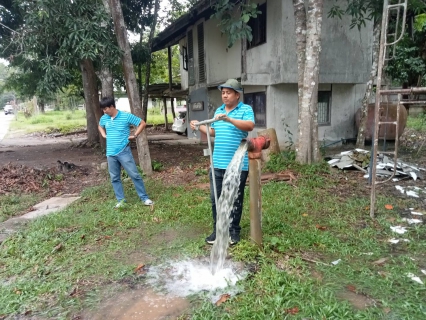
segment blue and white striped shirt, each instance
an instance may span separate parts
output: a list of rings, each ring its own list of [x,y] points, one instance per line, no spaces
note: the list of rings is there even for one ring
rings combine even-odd
[[[225,121],[219,121],[212,123],[211,127],[215,130],[215,135],[213,157],[213,162],[214,168],[222,169],[226,169],[232,159],[242,140],[248,136],[248,132],[239,129],[229,122]],[[252,107],[241,102],[240,101],[235,108],[228,113],[225,110],[225,106],[224,104],[216,110],[214,116],[227,113],[227,117],[239,120],[247,120],[255,122],[254,113]],[[243,165],[242,170],[248,171],[248,156],[246,152]]]
[[[138,117],[132,114],[118,110],[117,115],[113,118],[105,113],[99,121],[99,125],[106,130],[107,139],[106,140],[106,156],[113,156],[119,154],[126,147],[129,142],[128,138],[130,134],[130,125],[139,126],[141,119]]]

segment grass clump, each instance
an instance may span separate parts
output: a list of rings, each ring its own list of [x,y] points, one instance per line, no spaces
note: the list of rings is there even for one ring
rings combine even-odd
[[[417,116],[408,116],[407,118],[407,122],[406,127],[412,129],[423,132],[426,131],[426,114],[421,114]]]

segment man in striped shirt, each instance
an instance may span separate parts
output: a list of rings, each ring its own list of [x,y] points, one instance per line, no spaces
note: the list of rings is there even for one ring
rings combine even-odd
[[[210,136],[215,136],[214,145],[213,158],[214,176],[218,198],[221,193],[223,180],[226,169],[231,161],[242,140],[248,136],[248,132],[253,130],[255,125],[254,114],[252,107],[239,101],[241,93],[243,92],[241,85],[236,79],[230,79],[218,87],[222,94],[222,98],[223,104],[215,111],[214,118],[224,120],[212,123],[210,130]],[[238,195],[231,213],[230,238],[230,244],[233,245],[240,241],[240,222],[242,214],[244,195],[244,188],[248,174],[248,158],[247,153],[245,154],[240,180]],[[216,216],[217,216],[215,199],[212,182],[212,174],[210,171],[210,182],[213,222],[214,220],[213,233],[205,239],[208,244],[214,244],[216,237]],[[207,133],[207,126],[203,125],[198,127],[202,133]],[[190,128],[195,129],[197,121],[193,120]]]
[[[126,201],[124,196],[124,192],[121,179],[121,168],[122,166],[134,183],[137,194],[143,203],[148,206],[153,204],[146,193],[144,183],[137,169],[129,144],[129,140],[133,140],[137,138],[139,134],[143,131],[146,125],[145,121],[134,115],[129,113],[116,110],[114,98],[110,97],[104,97],[100,102],[100,107],[104,113],[99,122],[98,128],[100,133],[106,140],[106,153],[108,164],[108,168],[116,198],[118,202],[115,207],[117,209],[123,206]],[[136,127],[135,133],[130,135],[130,124]]]

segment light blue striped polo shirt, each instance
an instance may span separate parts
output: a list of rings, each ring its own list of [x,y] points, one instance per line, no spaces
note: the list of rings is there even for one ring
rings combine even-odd
[[[105,113],[99,121],[99,125],[106,130],[107,139],[106,140],[106,156],[113,156],[119,154],[126,147],[129,142],[128,138],[130,134],[130,125],[139,126],[141,119],[138,117],[132,114],[118,110],[117,115],[113,118]]]
[[[212,123],[211,127],[215,130],[215,135],[213,157],[213,162],[214,168],[223,169],[227,168],[240,144],[241,140],[248,136],[248,132],[239,129],[229,122],[225,121],[219,121]],[[247,120],[255,122],[254,113],[252,107],[241,102],[239,102],[237,106],[227,114],[228,117],[239,120]],[[224,103],[223,105],[216,110],[214,116],[221,114],[226,114]],[[247,171],[248,169],[248,156],[246,152],[242,170]]]

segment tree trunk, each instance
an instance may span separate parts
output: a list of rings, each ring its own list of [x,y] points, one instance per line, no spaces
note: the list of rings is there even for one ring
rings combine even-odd
[[[45,105],[44,101],[40,101],[38,105],[39,109],[39,112],[44,114],[45,112]]]
[[[127,36],[127,31],[124,23],[124,19],[122,10],[120,0],[110,0],[110,8],[114,24],[114,28],[118,44],[123,53],[122,58],[126,87],[132,113],[143,119],[143,112],[135,75],[133,67],[133,63],[131,55],[131,51]],[[149,176],[153,173],[146,132],[144,129],[137,139],[137,147],[139,163],[144,173]]]
[[[321,157],[319,152],[318,137],[317,108],[318,85],[319,71],[319,56],[321,49],[321,33],[323,10],[323,0],[308,0],[305,59],[303,77],[303,89],[301,106],[299,113],[299,132],[297,152],[297,161],[304,164],[309,164],[320,161]]]
[[[87,137],[88,141],[92,143],[96,143],[100,142],[99,137],[98,126],[101,115],[102,117],[102,112],[99,107],[98,91],[97,88],[96,76],[92,61],[88,59],[84,59],[80,61],[80,64],[82,75],[83,86],[85,102],[86,109],[87,129]]]
[[[165,131],[168,131],[168,123],[167,114],[168,116],[167,109],[167,98],[163,98],[164,108],[165,125]]]
[[[112,72],[109,68],[105,67],[103,67],[101,71],[96,74],[101,82],[101,97],[114,97],[113,86],[113,77]]]
[[[302,106],[303,88],[304,68],[305,64],[306,42],[306,12],[304,2],[304,0],[293,0],[295,23],[296,47],[297,56],[298,78],[298,119],[300,120],[302,116]]]
[[[361,112],[358,131],[356,144],[356,148],[363,148],[365,145],[365,136],[367,124],[368,104],[372,91],[374,81],[377,75],[378,62],[379,54],[380,43],[381,23],[381,19],[375,22],[374,26],[373,35],[373,45],[372,49],[373,57],[372,65],[369,79],[367,83],[366,90],[362,103]]]
[[[150,32],[148,41],[148,45],[147,45],[149,52],[146,64],[145,91],[143,101],[143,108],[145,119],[147,118],[147,114],[148,104],[149,94],[148,89],[150,76],[151,66],[151,55],[152,45],[154,34],[155,29],[157,22],[158,13],[159,7],[159,0],[155,0],[154,9],[154,14],[151,26],[150,27]]]

